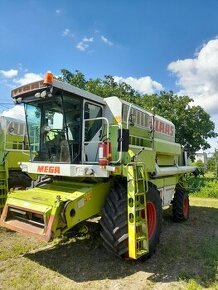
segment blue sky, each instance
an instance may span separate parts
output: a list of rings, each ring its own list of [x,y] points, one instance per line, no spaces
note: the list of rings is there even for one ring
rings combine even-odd
[[[106,73],[114,76],[117,81],[124,80],[140,91],[149,93],[156,92],[161,89],[172,90],[177,93],[187,94],[194,98],[196,104],[200,104],[210,113],[218,128],[218,61],[218,19],[217,15],[218,7],[218,1],[214,0],[185,0],[181,1],[169,0],[138,0],[134,1],[114,0],[108,1],[88,0],[72,1],[13,0],[9,1],[0,0],[0,110],[10,106],[10,88],[38,78],[48,70],[58,75],[63,67],[73,71],[78,68],[88,78],[103,77]]]

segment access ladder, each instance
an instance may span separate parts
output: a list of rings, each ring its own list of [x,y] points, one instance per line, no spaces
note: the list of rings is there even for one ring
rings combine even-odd
[[[3,161],[0,165],[0,214],[2,211],[6,200],[8,188],[8,174],[6,170],[5,161]]]
[[[132,162],[127,165],[128,196],[128,241],[129,257],[135,259],[139,258],[149,252],[148,229],[147,217],[146,204],[146,193],[148,190],[148,180],[144,165],[143,163]]]

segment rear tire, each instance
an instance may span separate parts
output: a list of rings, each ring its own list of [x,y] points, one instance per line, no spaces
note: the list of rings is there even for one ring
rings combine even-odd
[[[128,258],[128,228],[127,205],[127,187],[125,182],[118,184],[112,188],[106,200],[105,205],[103,209],[102,216],[100,223],[102,227],[101,233],[100,233],[103,240],[103,245],[111,252],[118,256]],[[154,252],[157,245],[159,241],[161,231],[162,217],[162,212],[161,199],[159,193],[154,185],[150,184],[148,192],[146,196],[147,202],[148,232],[149,232],[149,254],[145,256],[151,256]]]
[[[173,219],[174,221],[179,222],[186,221],[187,219],[188,221],[190,208],[189,203],[189,197],[185,189],[181,188],[182,187],[177,187],[176,190],[172,203]]]
[[[29,176],[22,172],[16,171],[10,171],[9,174],[8,182],[8,186],[9,190],[12,189],[18,188],[19,189],[26,189],[26,188],[31,186],[31,182],[32,180]]]
[[[146,196],[147,208],[148,227],[149,245],[149,256],[153,255],[155,251],[156,247],[159,242],[160,238],[162,223],[162,203],[159,192],[153,184],[150,184],[148,192]]]

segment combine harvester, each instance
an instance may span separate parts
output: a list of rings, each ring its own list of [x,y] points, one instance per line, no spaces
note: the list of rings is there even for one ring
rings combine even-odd
[[[44,80],[36,82],[12,90],[12,97],[16,103],[24,103],[27,125],[31,161],[21,163],[22,172],[42,175],[33,183],[32,188],[25,191],[14,191],[8,197],[1,218],[1,225],[9,229],[29,234],[43,240],[48,241],[62,235],[77,225],[92,217],[101,215],[101,234],[104,246],[118,256],[127,257],[134,259],[153,254],[160,237],[162,218],[162,207],[172,205],[174,220],[179,221],[187,220],[189,216],[189,201],[188,194],[185,189],[185,173],[196,171],[194,167],[187,166],[184,161],[181,146],[175,142],[175,126],[169,121],[159,116],[155,116],[142,108],[124,101],[114,96],[103,98],[55,79],[51,73],[47,73]]]
[[[26,129],[25,122],[23,121],[8,117],[0,116],[0,213],[4,206],[8,191],[15,188],[19,188],[24,189],[31,185],[31,179],[26,173],[22,172],[18,163],[21,161],[29,161],[29,151],[28,144],[23,144],[26,137]]]

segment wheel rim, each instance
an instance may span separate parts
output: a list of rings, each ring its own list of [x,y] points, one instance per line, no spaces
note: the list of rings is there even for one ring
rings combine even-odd
[[[183,214],[186,219],[188,217],[189,209],[189,202],[188,197],[185,197],[183,203]]]
[[[156,209],[153,203],[151,202],[147,202],[147,214],[148,230],[148,239],[150,240],[153,236],[155,232],[157,220],[155,219],[157,219],[156,214]]]

